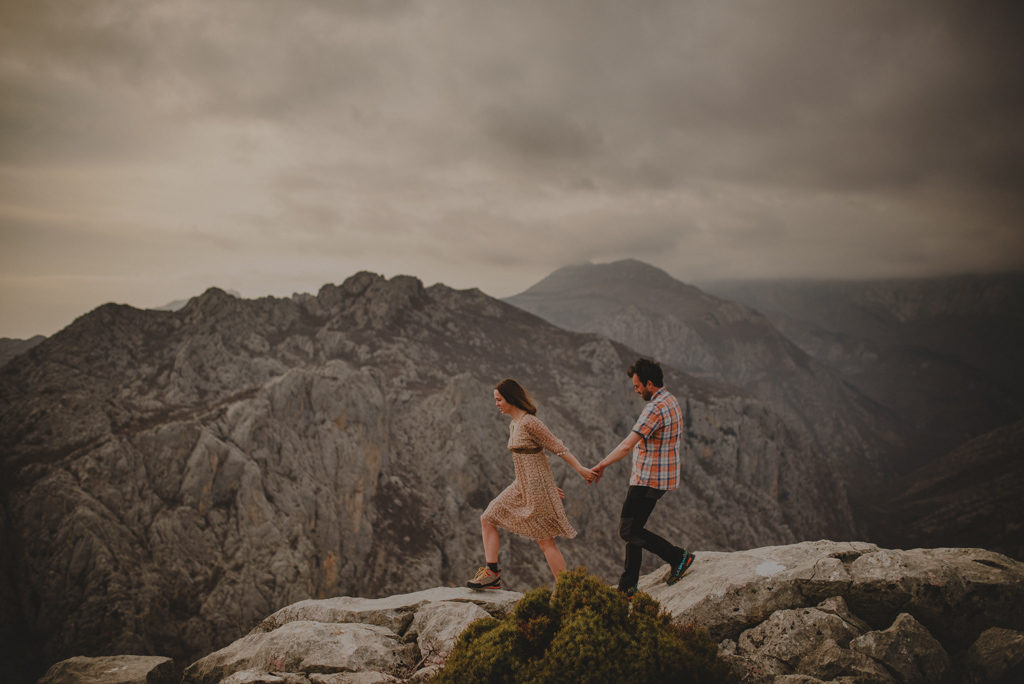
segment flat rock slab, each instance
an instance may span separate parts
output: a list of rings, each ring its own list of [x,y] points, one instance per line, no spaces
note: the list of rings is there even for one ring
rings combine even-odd
[[[253,633],[272,631],[289,622],[296,621],[308,621],[328,623],[362,623],[378,625],[389,629],[397,634],[403,634],[410,624],[416,611],[426,604],[445,601],[475,604],[491,615],[503,614],[522,598],[522,593],[509,591],[474,591],[467,588],[439,587],[416,592],[375,599],[356,597],[339,597],[315,600],[304,600],[282,608],[265,619],[253,629]]]
[[[154,656],[139,656],[121,655],[102,657],[74,657],[57,663],[50,667],[43,677],[39,680],[39,684],[68,684],[88,682],[98,684],[177,684],[180,671],[170,658]]]
[[[292,621],[270,632],[252,633],[191,665],[186,669],[183,681],[199,684],[213,684],[241,671],[251,670],[250,676],[260,672],[284,676],[280,673],[338,674],[408,668],[415,663],[417,652],[415,644],[403,643],[393,631],[377,625],[353,623],[326,623],[306,621]]]
[[[991,626],[1024,629],[1024,564],[1002,555],[980,549],[935,549],[885,550],[869,543],[818,541],[733,552],[700,552],[682,581],[670,587],[661,579],[667,568],[643,577],[638,587],[660,602],[678,623],[693,622],[706,627],[714,640],[736,639],[742,631],[761,623],[776,611],[813,606],[828,597],[842,596],[854,613],[877,629],[886,629],[901,612],[911,613],[950,651],[966,649],[981,631]]]

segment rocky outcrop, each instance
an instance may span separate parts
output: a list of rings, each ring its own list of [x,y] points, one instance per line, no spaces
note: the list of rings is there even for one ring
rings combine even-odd
[[[671,587],[664,584],[665,567],[643,577],[639,587],[658,600],[677,623],[701,625],[720,643],[719,651],[740,681],[789,683],[840,682],[917,683],[1017,681],[1024,653],[1024,563],[980,549],[942,549],[886,550],[871,544],[820,541],[734,552],[697,552],[697,559],[682,581]],[[462,589],[435,589],[381,599],[341,598],[297,603],[272,614],[247,636],[189,666],[185,673],[185,682],[425,681],[443,661],[459,632],[478,617],[505,615],[522,595],[512,592],[477,593]]]
[[[86,682],[93,684],[177,684],[181,679],[181,671],[170,658],[155,656],[129,656],[83,657],[79,656],[62,661],[53,665],[39,681],[39,684],[78,684]]]
[[[584,463],[595,463],[626,434],[642,407],[623,372],[637,353],[598,336],[569,332],[481,293],[362,273],[312,295],[245,300],[211,289],[178,311],[143,311],[111,304],[99,308],[0,369],[0,580],[2,658],[15,660],[29,654],[40,675],[50,663],[76,654],[156,653],[187,662],[233,641],[281,605],[340,595],[385,596],[429,586],[461,585],[481,561],[478,515],[514,476],[505,445],[508,423],[494,411],[491,389],[503,376],[516,376],[536,395],[541,417]],[[667,383],[685,405],[684,486],[664,499],[654,516],[659,531],[692,547],[726,549],[850,534],[852,521],[845,491],[814,442],[764,404],[740,390],[670,370]],[[611,470],[591,488],[556,458],[552,469],[566,492],[566,508],[581,535],[562,547],[568,561],[611,579],[620,571],[617,514],[628,476],[627,464]],[[522,590],[551,580],[535,543],[506,536],[501,561],[510,571],[508,588]]]
[[[1020,631],[1024,626],[1024,564],[997,553],[976,549],[939,549],[889,550],[865,543],[840,543],[824,541],[730,553],[700,553],[683,582],[668,588],[655,572],[639,584],[673,614],[674,621],[702,625],[721,643],[720,651],[748,681],[829,681],[852,676],[850,681],[921,682],[961,681],[978,675],[978,662],[967,655],[970,650],[979,651],[979,639],[992,627]],[[785,679],[800,676],[814,679]]]
[[[189,666],[182,681],[193,684],[215,684],[222,681],[272,681],[267,677],[281,677],[285,674],[300,675],[303,681],[425,681],[447,657],[460,633],[471,623],[481,618],[503,616],[522,597],[521,593],[504,591],[474,592],[468,589],[440,588],[380,599],[342,597],[328,600],[308,600],[285,608],[264,620],[247,636]],[[318,680],[317,675],[331,678]]]

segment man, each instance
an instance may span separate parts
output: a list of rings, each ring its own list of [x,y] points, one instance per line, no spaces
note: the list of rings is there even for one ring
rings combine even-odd
[[[626,545],[625,568],[617,587],[630,599],[636,592],[644,549],[661,557],[671,567],[665,578],[667,585],[675,584],[694,561],[694,554],[673,545],[644,527],[659,499],[668,491],[679,487],[679,439],[683,430],[682,415],[677,399],[663,387],[663,371],[657,363],[641,357],[628,370],[635,392],[648,402],[628,436],[593,468],[599,479],[606,467],[633,453],[633,465],[627,495],[621,511],[619,532]]]

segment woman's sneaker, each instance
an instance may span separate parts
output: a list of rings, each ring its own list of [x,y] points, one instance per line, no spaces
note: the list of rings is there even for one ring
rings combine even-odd
[[[695,555],[685,550],[683,557],[679,563],[667,573],[664,579],[667,585],[672,585],[678,582],[683,575],[693,562]]]
[[[485,567],[481,567],[477,572],[475,576],[466,583],[466,586],[473,590],[492,589],[501,589],[501,575],[500,571],[496,573]]]

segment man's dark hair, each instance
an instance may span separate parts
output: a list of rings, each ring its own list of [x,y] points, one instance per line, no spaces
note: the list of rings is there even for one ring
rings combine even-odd
[[[646,385],[647,381],[651,381],[655,387],[663,387],[663,371],[659,364],[648,359],[640,358],[630,366],[627,373],[629,377],[637,375],[639,380],[642,385]]]

